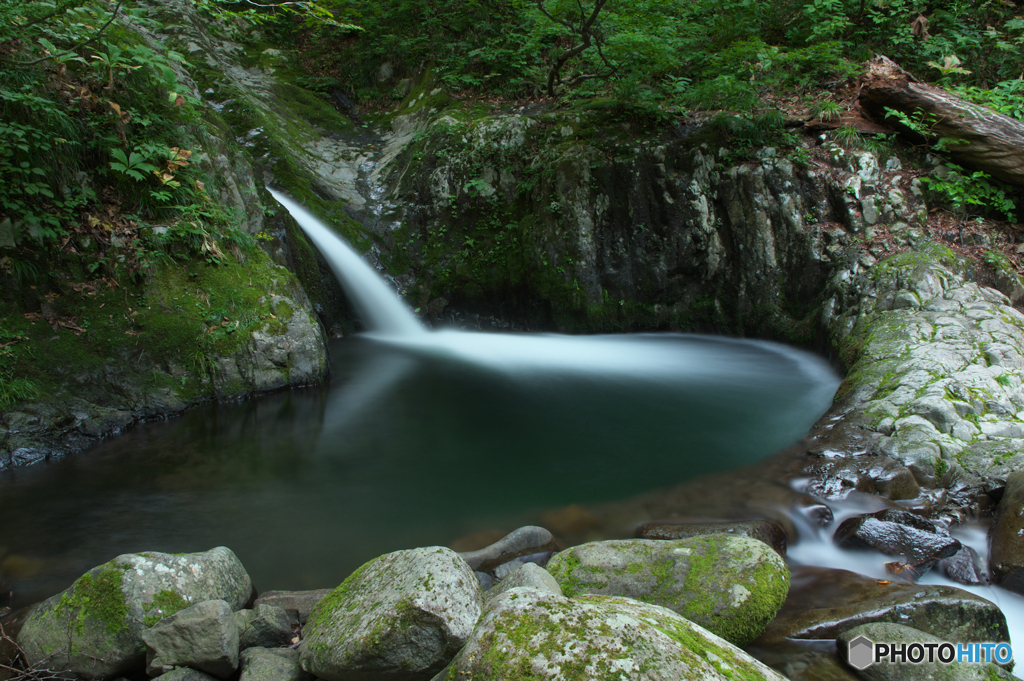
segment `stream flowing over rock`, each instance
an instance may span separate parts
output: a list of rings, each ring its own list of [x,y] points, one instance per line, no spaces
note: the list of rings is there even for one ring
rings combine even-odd
[[[159,553],[124,554],[86,573],[65,591],[46,600],[32,611],[21,630],[18,640],[31,666],[41,669],[68,670],[82,678],[99,679],[141,671],[145,665],[146,653],[142,637],[143,631],[163,619],[194,604],[216,600],[224,602],[230,629],[234,632],[237,664],[237,632],[229,612],[242,608],[251,597],[253,588],[249,576],[232,551],[220,547],[201,553],[175,555]]]

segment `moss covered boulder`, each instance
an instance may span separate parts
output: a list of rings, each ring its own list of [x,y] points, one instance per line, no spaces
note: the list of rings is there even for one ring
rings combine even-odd
[[[621,597],[583,596],[575,600],[524,586],[503,593],[489,605],[462,652],[435,681],[455,681],[463,679],[542,680],[584,679],[625,681],[634,679],[683,681],[692,679],[779,680],[784,678],[731,644],[665,608]]]
[[[445,547],[426,547],[387,554],[364,564],[315,607],[305,627],[301,655],[303,669],[326,681],[390,679],[429,679],[447,665],[467,640],[482,611],[483,592],[473,571],[457,553]]]
[[[142,671],[147,654],[142,639],[142,631],[164,618],[196,603],[211,600],[225,600],[233,610],[241,609],[252,595],[252,583],[242,564],[228,548],[219,547],[202,553],[176,555],[157,553],[124,554],[87,572],[65,591],[43,602],[28,617],[18,639],[32,667],[68,671],[87,679],[105,678]]]
[[[622,596],[667,607],[736,645],[744,645],[758,636],[785,601],[789,587],[789,571],[777,553],[764,543],[747,537],[719,534],[672,541],[639,539],[595,542],[573,547],[554,556],[547,566],[567,597],[589,594]]]

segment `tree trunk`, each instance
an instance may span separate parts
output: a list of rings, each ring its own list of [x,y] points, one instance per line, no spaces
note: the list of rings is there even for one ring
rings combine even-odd
[[[886,107],[902,112],[913,118],[921,111],[928,115],[925,125],[932,136],[951,139],[944,145],[955,161],[1018,186],[1024,186],[1024,123],[981,106],[965,101],[946,91],[920,82],[886,57],[880,56],[869,61],[861,82],[860,99],[863,106],[879,121],[884,121]]]

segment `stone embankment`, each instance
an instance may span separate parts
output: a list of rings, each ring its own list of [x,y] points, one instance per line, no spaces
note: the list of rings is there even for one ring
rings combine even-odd
[[[889,625],[894,640],[1008,641],[1005,619],[997,606],[960,589],[895,583],[883,588],[874,580],[836,590],[827,575],[788,598],[792,576],[777,549],[747,535],[765,531],[764,523],[674,525],[687,538],[598,541],[552,553],[555,538],[541,527],[523,528],[487,548],[462,555],[442,546],[398,551],[368,561],[332,591],[255,593],[249,576],[231,551],[223,547],[196,554],[127,553],[89,571],[67,589],[7,622],[8,650],[19,653],[1,664],[52,678],[113,679],[146,675],[161,681],[363,679],[369,681],[484,679],[785,679],[741,647],[759,640],[840,639]],[[966,664],[951,669],[957,679],[1012,678],[996,665]],[[885,678],[914,678],[894,665]],[[831,657],[835,673],[850,675]],[[665,525],[647,531],[670,532]]]

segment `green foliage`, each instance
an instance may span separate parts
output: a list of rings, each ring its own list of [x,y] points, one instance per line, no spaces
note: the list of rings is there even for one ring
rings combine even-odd
[[[328,26],[347,31],[361,31],[362,27],[337,21],[333,12],[322,4],[310,0],[292,1],[270,0],[258,3],[251,0],[193,0],[199,9],[217,18],[231,20],[244,20],[259,26],[283,23],[298,17],[305,27]]]
[[[1014,80],[1005,81],[998,83],[991,89],[984,89],[972,86],[966,86],[955,88],[955,92],[960,96],[970,101],[987,106],[999,113],[1024,121],[1024,75]]]
[[[157,167],[145,161],[145,156],[135,151],[130,152],[130,155],[126,156],[125,152],[120,149],[111,149],[109,154],[116,159],[109,164],[113,170],[121,172],[138,181],[143,181],[147,179],[143,172],[147,173],[156,172]]]
[[[136,276],[180,242],[211,262],[225,262],[223,248],[248,245],[236,227],[239,216],[227,216],[203,190],[205,178],[188,160],[201,138],[201,108],[178,80],[180,70],[190,67],[180,54],[155,50],[123,24],[152,23],[143,12],[96,0],[71,0],[58,3],[44,2],[11,2],[0,5],[0,35],[6,41],[0,70],[0,222],[12,230],[16,249],[0,254],[0,268],[18,281],[45,279],[50,275],[51,263],[70,243],[99,241],[104,245],[81,254],[85,271],[94,276]],[[167,235],[156,236],[138,224],[150,220],[168,225]]]
[[[1002,214],[1007,221],[1015,222],[1016,203],[1012,196],[1012,189],[980,170],[969,174],[961,167],[951,163],[947,163],[950,172],[943,177],[921,178],[937,199],[949,205],[957,212],[966,216],[974,214],[987,215],[995,213]]]
[[[16,403],[37,397],[40,391],[35,383],[29,379],[17,375],[18,354],[19,350],[18,344],[29,339],[24,336],[10,332],[0,325],[0,409],[4,409]]]

